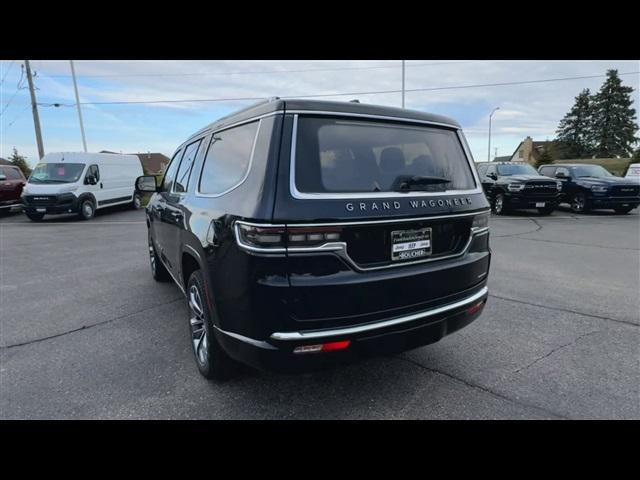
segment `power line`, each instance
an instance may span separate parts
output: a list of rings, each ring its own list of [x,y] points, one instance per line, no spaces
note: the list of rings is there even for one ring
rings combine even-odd
[[[522,81],[476,84],[426,88],[406,89],[405,92],[417,92],[447,90],[472,88],[487,87],[506,86],[543,83],[583,79],[599,78],[607,75],[604,74],[579,76],[545,79]],[[256,101],[268,98],[268,96],[263,96],[259,97],[247,97],[204,99],[157,100],[137,101],[116,101],[94,102],[80,102],[81,105],[108,105],[141,104],[178,103],[219,102],[248,101]],[[395,90],[362,91],[356,92],[314,94],[279,97],[283,99],[308,98],[314,98],[379,94],[401,93],[401,90],[394,89]],[[43,106],[63,106],[72,107],[77,104],[43,104]],[[619,75],[635,75],[640,73],[640,71],[619,73]]]
[[[0,84],[1,86],[4,82],[7,76],[15,61],[16,60],[12,60],[7,69],[5,73],[5,74],[0,82]]]
[[[78,77],[87,78],[101,78],[124,77],[177,77],[200,76],[235,75],[256,74],[268,74],[291,73],[316,72],[359,70],[384,69],[389,69],[398,68],[397,65],[387,65],[383,66],[355,67],[320,68],[312,69],[282,70],[258,71],[244,71],[222,72],[198,73],[170,73],[164,74],[160,73],[152,74],[106,74],[84,75],[78,75]],[[409,67],[416,67],[442,65],[462,64],[471,62],[468,61],[464,62],[442,62],[407,65]],[[51,78],[70,78],[72,75],[64,75],[47,75]]]

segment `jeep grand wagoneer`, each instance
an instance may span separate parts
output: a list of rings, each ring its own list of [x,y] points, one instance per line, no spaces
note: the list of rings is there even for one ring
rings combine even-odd
[[[487,277],[490,261],[488,226],[489,207],[459,124],[448,118],[409,110],[352,103],[273,99],[232,114],[195,133],[178,148],[159,186],[154,177],[139,177],[136,189],[155,192],[146,208],[150,265],[155,280],[173,279],[186,296],[191,340],[198,368],[205,377],[219,379],[229,375],[236,360],[260,368],[294,372],[371,354],[398,352],[432,343],[470,323],[480,315],[487,298]]]

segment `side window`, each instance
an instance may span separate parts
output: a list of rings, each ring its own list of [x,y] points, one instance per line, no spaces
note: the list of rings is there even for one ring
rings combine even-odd
[[[173,191],[179,193],[187,191],[190,176],[194,161],[200,146],[202,139],[190,144],[186,149],[178,170],[173,187]]]
[[[88,183],[87,178],[93,176],[94,178],[97,183],[100,179],[99,169],[97,165],[90,165],[87,170],[87,172],[85,176],[85,184]]]
[[[489,166],[488,166],[486,174],[487,176],[491,174],[497,175],[496,165],[491,165]]]
[[[484,177],[486,173],[488,166],[489,165],[481,165],[477,167],[479,177]]]
[[[259,122],[253,122],[213,134],[206,156],[200,179],[199,192],[205,194],[222,194],[239,183],[247,173]]]
[[[0,170],[0,173],[4,173],[6,176],[8,181],[9,180],[22,180],[22,178],[21,174],[19,170],[14,168],[7,168]]]
[[[555,172],[554,172],[556,167],[542,167],[540,171],[541,174],[545,176],[552,177],[554,176]]]
[[[172,188],[175,178],[177,169],[178,169],[182,152],[181,148],[174,155],[165,173],[161,189],[162,192],[171,192]]]

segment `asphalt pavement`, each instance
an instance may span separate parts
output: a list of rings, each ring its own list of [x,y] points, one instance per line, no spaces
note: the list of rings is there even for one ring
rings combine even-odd
[[[640,419],[640,218],[637,209],[627,216],[603,212],[580,216],[561,209],[546,217],[531,212],[491,219],[492,266],[489,279],[490,299],[480,319],[437,343],[399,355],[371,359],[312,374],[283,375],[247,370],[235,379],[218,385],[199,376],[190,348],[185,303],[177,286],[153,282],[149,271],[144,212],[115,209],[84,223],[71,217],[45,217],[43,224],[32,223],[22,214],[0,217],[0,419],[565,419]]]

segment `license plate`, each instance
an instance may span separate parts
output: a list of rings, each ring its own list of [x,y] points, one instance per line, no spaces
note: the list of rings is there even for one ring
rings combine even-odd
[[[536,208],[540,208],[545,207],[545,202],[537,202],[536,204]]]
[[[421,228],[423,229],[391,231],[391,257],[392,261],[414,260],[430,256],[432,251],[431,234],[431,228]]]
[[[37,208],[36,211],[40,213],[46,213],[46,208]]]

